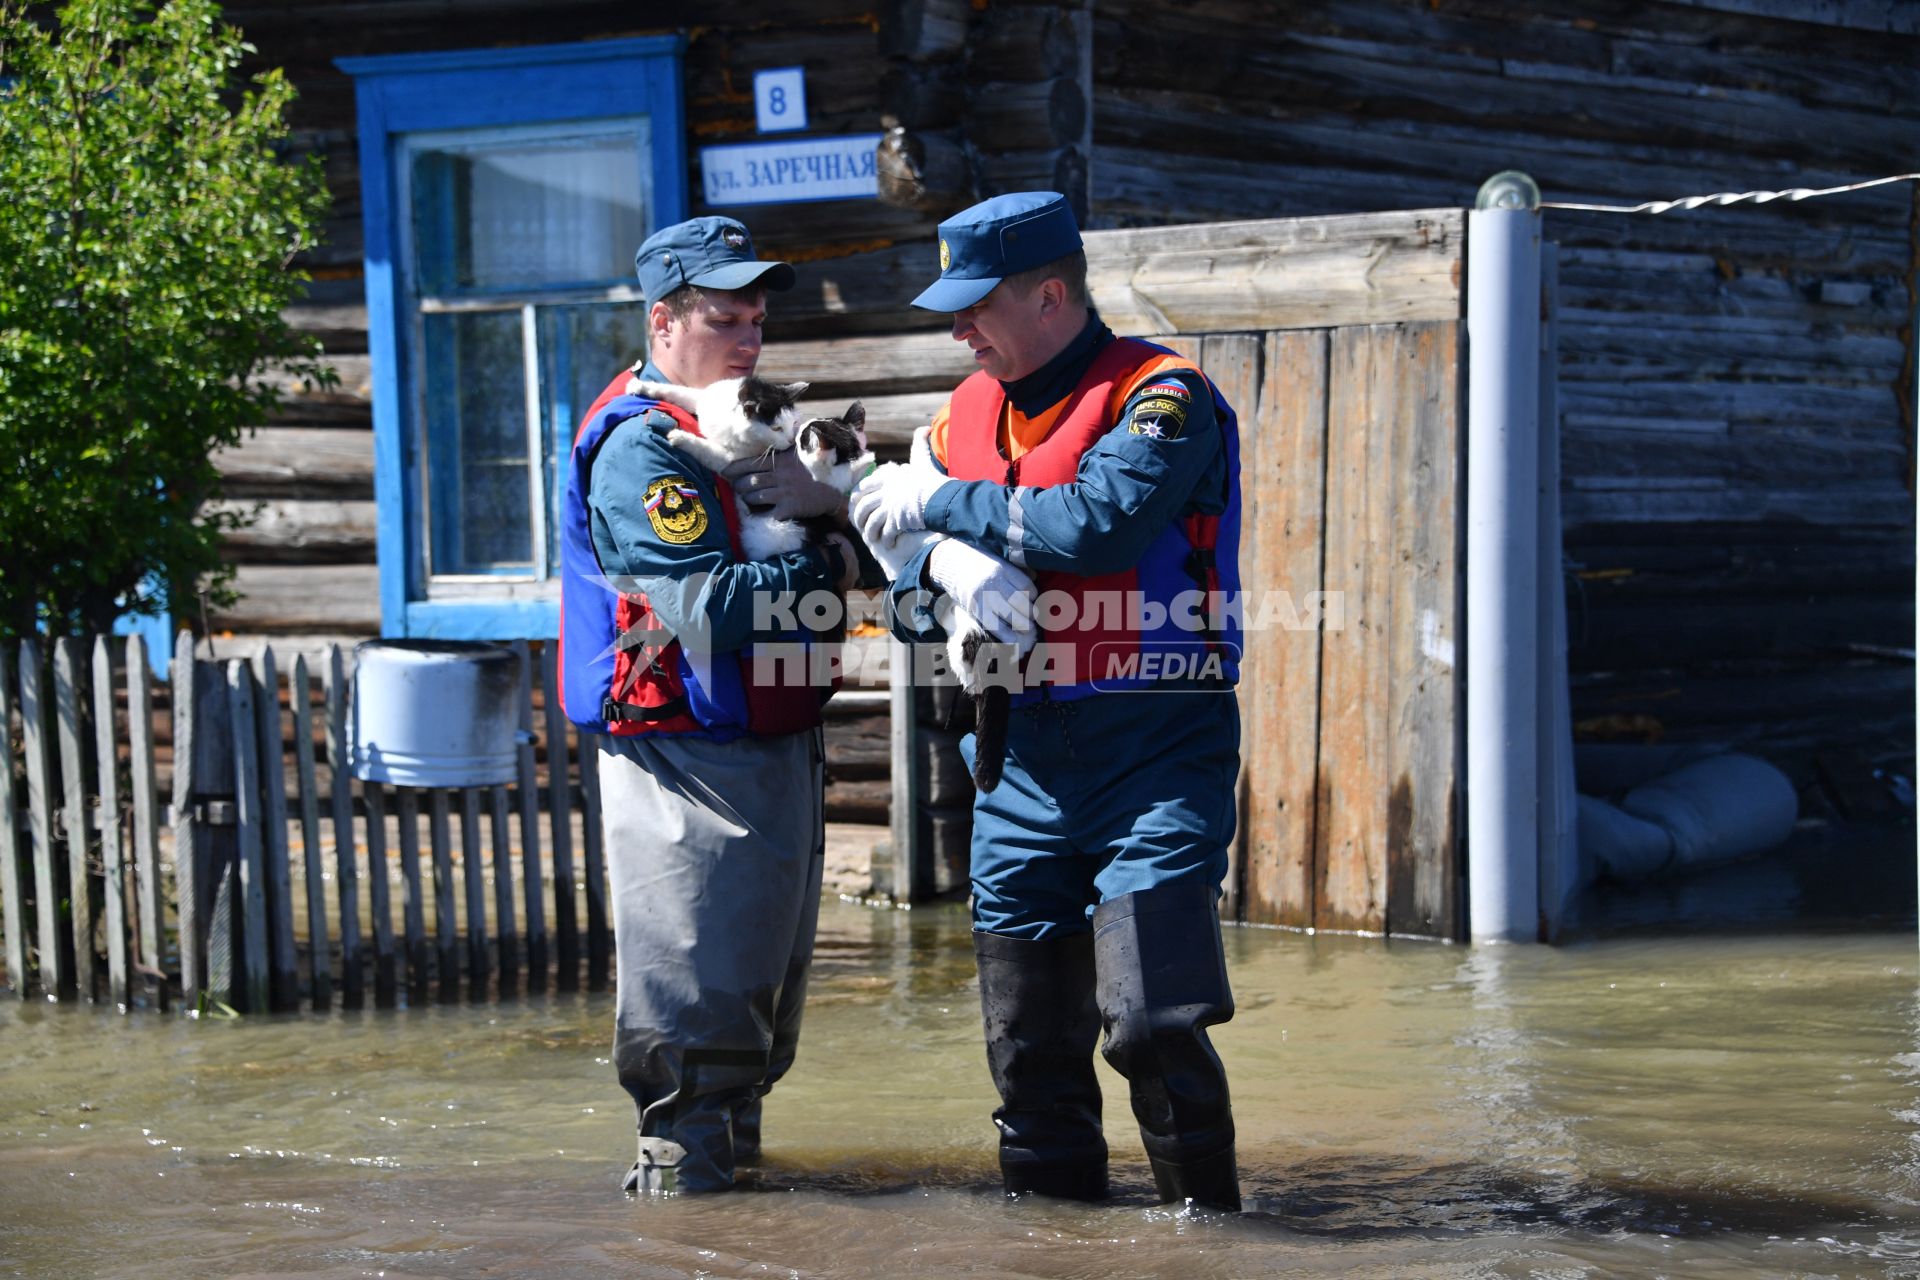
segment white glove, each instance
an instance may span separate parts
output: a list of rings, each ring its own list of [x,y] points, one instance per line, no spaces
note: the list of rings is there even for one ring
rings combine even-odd
[[[965,612],[1002,643],[1013,644],[1021,655],[1033,647],[1036,637],[1033,620],[1034,589],[1032,580],[1024,571],[989,553],[957,539],[940,538],[927,559],[927,575]]]
[[[730,464],[722,472],[736,495],[757,511],[763,508],[774,520],[787,520],[827,515],[839,510],[846,500],[841,492],[815,479],[806,469],[796,449],[789,448],[768,454],[757,454]]]
[[[856,487],[850,510],[852,518],[869,545],[892,539],[902,532],[925,529],[924,513],[927,503],[939,489],[953,482],[949,477],[917,467],[890,464],[877,469]]]
[[[919,550],[928,543],[941,540],[945,535],[923,530],[906,532],[894,539],[878,542],[868,542],[867,546],[883,569],[890,581],[897,581],[908,563]]]

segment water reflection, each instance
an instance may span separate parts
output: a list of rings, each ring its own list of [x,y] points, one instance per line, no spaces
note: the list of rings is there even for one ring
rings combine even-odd
[[[1105,1207],[1002,1200],[965,917],[957,910],[885,912],[828,904],[799,1063],[767,1105],[765,1162],[738,1195],[633,1203],[614,1190],[631,1147],[632,1116],[606,1061],[611,1009],[604,995],[200,1024],[35,1004],[0,1008],[0,1268],[31,1274],[575,1275],[1056,1276],[1812,1274],[1920,1275],[1920,1012],[1910,934],[1704,938],[1480,950],[1243,930],[1227,934],[1240,1014],[1215,1035],[1233,1081],[1248,1212],[1235,1220],[1156,1207],[1120,1079],[1105,1068],[1116,1199]]]

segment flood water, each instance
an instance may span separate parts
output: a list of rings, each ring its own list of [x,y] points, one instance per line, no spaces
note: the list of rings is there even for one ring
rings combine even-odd
[[[616,1189],[633,1149],[632,1115],[607,1062],[613,1005],[606,995],[214,1022],[10,1002],[0,1008],[0,1273],[45,1276],[1040,1276],[1920,1276],[1920,1012],[1912,932],[1641,938],[1569,946],[1479,949],[1234,928],[1227,937],[1240,1014],[1214,1034],[1232,1080],[1248,1212],[1236,1219],[1157,1208],[1119,1079],[1105,1071],[1116,1199],[1103,1207],[1005,1200],[998,1194],[987,1082],[964,910],[885,911],[828,902],[798,1066],[766,1105],[766,1160],[747,1191],[715,1197],[633,1202]]]

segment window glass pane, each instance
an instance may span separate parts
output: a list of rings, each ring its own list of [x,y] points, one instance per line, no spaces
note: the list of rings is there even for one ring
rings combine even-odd
[[[548,528],[557,530],[568,457],[582,417],[610,382],[645,355],[646,305],[641,303],[546,306],[537,309],[537,328],[540,351],[542,423],[551,446],[547,451],[546,497]]]
[[[432,513],[430,559],[435,574],[532,572],[534,557],[521,312],[511,311],[427,315],[424,319],[429,504]]]
[[[626,122],[619,133],[552,135],[480,141],[417,141],[412,152],[414,255],[422,294],[435,295],[494,289],[524,289],[623,283],[631,276],[633,251],[645,236],[648,175],[640,162],[649,145],[645,120]]]

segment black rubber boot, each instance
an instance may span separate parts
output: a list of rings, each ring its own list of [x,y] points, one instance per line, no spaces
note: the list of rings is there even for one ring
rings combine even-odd
[[[761,1152],[761,1131],[762,1099],[755,1097],[732,1108],[732,1128],[734,1159],[736,1167],[759,1163]]]
[[[1101,1127],[1101,1097],[1092,1059],[1101,1024],[1094,998],[1093,938],[1085,933],[1029,941],[976,931],[974,935],[990,1073],[1004,1104],[992,1116],[1000,1132],[1000,1163],[1007,1194],[1033,1193],[1077,1200],[1101,1200],[1107,1196],[1107,1150]]]
[[[1190,882],[1129,894],[1102,904],[1093,915],[1098,1004],[1106,1033],[1102,1054],[1129,1081],[1132,1104],[1161,1199],[1238,1212],[1241,1206],[1234,1153],[1234,1130],[1224,1069],[1204,1030],[1229,1019],[1233,1012],[1213,891],[1206,883]]]

